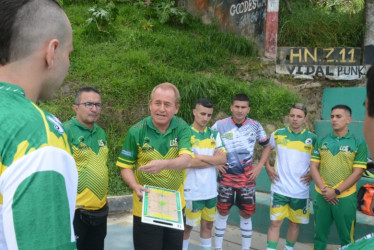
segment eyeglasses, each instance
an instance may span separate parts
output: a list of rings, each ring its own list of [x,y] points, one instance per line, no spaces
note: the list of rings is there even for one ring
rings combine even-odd
[[[74,104],[78,106],[83,104],[85,107],[85,108],[90,109],[92,109],[94,105],[97,109],[102,109],[103,105],[102,103],[98,103],[84,102],[86,103],[82,103]]]

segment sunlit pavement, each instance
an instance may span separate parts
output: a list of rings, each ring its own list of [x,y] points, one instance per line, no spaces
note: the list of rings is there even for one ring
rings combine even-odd
[[[110,215],[108,218],[108,233],[105,242],[105,250],[133,250],[132,233],[132,213],[116,213]],[[241,250],[241,233],[239,227],[228,225],[224,238],[223,249],[234,250]],[[262,234],[257,232],[253,232],[251,249],[260,250],[266,249],[266,234]],[[189,250],[200,250],[199,243],[199,228],[194,228],[191,234],[191,238]],[[312,243],[296,243],[294,250],[305,250],[312,249]],[[280,239],[277,249],[284,249],[285,241],[284,239]],[[327,249],[330,250],[336,249],[340,246],[334,245],[329,245]]]

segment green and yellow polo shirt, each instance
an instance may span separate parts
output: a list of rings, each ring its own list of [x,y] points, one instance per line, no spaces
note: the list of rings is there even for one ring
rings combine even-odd
[[[0,194],[0,219],[2,223],[0,227],[0,249],[75,249],[75,238],[72,224],[76,199],[77,177],[77,172],[74,160],[72,156],[68,142],[61,123],[56,117],[40,108],[26,97],[22,88],[8,83],[0,82]]]
[[[183,154],[188,154],[192,156],[190,139],[191,135],[190,129],[187,123],[181,118],[174,116],[171,121],[169,127],[163,135],[153,124],[151,115],[131,127],[128,132],[121,152],[116,165],[122,168],[134,169],[134,172],[137,183],[141,185],[150,185],[180,191],[182,198],[182,206],[185,205],[183,194],[183,184],[185,176],[185,171],[177,170],[163,170],[157,174],[149,174],[137,171],[139,167],[147,164],[153,160],[161,160],[174,159]],[[135,192],[133,192],[133,215],[141,217],[142,205]]]
[[[332,133],[325,137],[317,139],[312,156],[311,161],[320,163],[319,171],[323,182],[327,187],[335,189],[345,181],[352,173],[354,167],[366,169],[367,159],[367,148],[365,142],[361,140],[349,132],[341,138]],[[340,194],[337,198],[342,198],[350,195],[356,192],[356,184],[351,187]],[[316,185],[315,187],[317,192],[322,193],[320,189]]]
[[[76,208],[81,208],[89,210],[96,210],[100,209],[105,205],[108,192],[108,172],[107,161],[108,155],[107,138],[103,129],[96,124],[91,130],[82,124],[74,117],[72,119],[64,123],[64,128],[67,134],[69,142],[72,147],[74,160],[75,159],[78,171],[78,186]]]

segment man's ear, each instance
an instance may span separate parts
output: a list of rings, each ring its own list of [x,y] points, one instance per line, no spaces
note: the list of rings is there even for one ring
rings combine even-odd
[[[72,107],[72,109],[76,112],[77,112],[78,106],[74,104]]]
[[[175,115],[178,113],[180,105],[178,103],[176,106],[176,110]]]
[[[52,69],[55,57],[55,55],[56,51],[59,46],[59,41],[57,39],[53,39],[49,41],[47,45],[46,58],[46,64],[48,69]]]

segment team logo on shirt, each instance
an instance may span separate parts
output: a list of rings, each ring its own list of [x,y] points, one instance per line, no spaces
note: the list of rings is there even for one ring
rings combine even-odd
[[[104,147],[105,145],[105,141],[101,139],[97,141],[99,142],[98,143],[99,147]]]
[[[340,147],[339,151],[342,152],[346,153],[350,152],[350,147],[348,146],[340,146]]]
[[[54,124],[54,129],[55,129],[59,132],[57,133],[63,134],[64,132],[64,128],[63,130],[62,124],[57,117],[49,115],[46,116],[49,121]]]
[[[178,147],[178,138],[176,138],[171,140],[170,141],[170,147]]]
[[[152,146],[148,144],[144,144],[141,149],[141,150],[145,152],[149,152],[154,150],[154,146],[153,148]]]
[[[255,132],[249,132],[248,135],[249,139],[254,139],[256,136]]]
[[[327,144],[329,143],[325,142],[321,145],[323,146],[319,149],[322,151],[328,151],[329,150],[327,146],[329,145]]]
[[[305,144],[309,146],[312,144],[312,139],[311,138],[307,138],[305,141]]]

